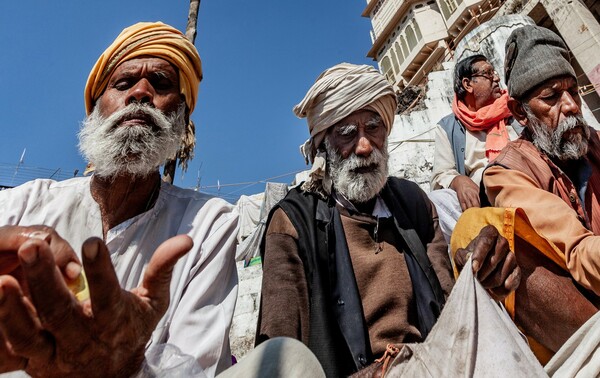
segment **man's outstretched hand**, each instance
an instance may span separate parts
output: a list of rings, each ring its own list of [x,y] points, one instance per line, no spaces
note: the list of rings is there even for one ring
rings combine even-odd
[[[465,249],[458,249],[455,255],[454,260],[460,272],[471,255],[473,272],[476,276],[482,285],[491,295],[494,299],[499,301],[504,299],[509,293],[517,289],[520,283],[521,275],[521,271],[514,254],[510,252],[508,242],[504,237],[500,235],[495,227],[489,225],[481,229],[477,237],[473,239]]]
[[[82,259],[88,282],[91,300],[80,303],[68,289],[62,274],[56,264],[52,245],[43,239],[31,238],[22,243],[18,249],[18,258],[29,293],[25,296],[21,283],[11,275],[0,276],[0,334],[4,342],[0,343],[0,371],[23,370],[35,377],[82,376],[92,377],[99,376],[130,376],[140,368],[144,357],[145,346],[158,322],[168,307],[170,282],[173,268],[178,259],[191,249],[193,242],[188,236],[180,235],[166,241],[157,248],[146,269],[142,284],[130,292],[121,289],[104,242],[96,238],[87,239],[82,248]]]
[[[45,240],[50,246],[52,250],[56,264],[59,268],[67,282],[71,282],[79,278],[81,271],[81,263],[70,245],[53,229],[49,227],[41,225],[37,226],[4,226],[0,227],[0,275],[11,275],[19,280],[23,277],[21,267],[17,253],[20,246],[27,241],[31,239],[38,239]]]

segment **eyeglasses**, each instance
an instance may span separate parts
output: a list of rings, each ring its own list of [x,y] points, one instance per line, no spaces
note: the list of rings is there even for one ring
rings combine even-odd
[[[471,78],[476,77],[483,77],[493,82],[496,79],[494,78],[499,78],[499,75],[497,71],[493,70],[488,70],[490,71],[484,71],[471,75]]]

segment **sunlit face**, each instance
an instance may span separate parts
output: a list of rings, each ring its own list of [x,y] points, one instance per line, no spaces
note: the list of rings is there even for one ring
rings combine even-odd
[[[566,76],[550,80],[533,90],[523,105],[527,120],[527,126],[533,134],[533,143],[541,150],[550,156],[563,160],[578,159],[587,153],[590,130],[580,111],[581,101],[576,80],[570,76]]]
[[[358,203],[364,203],[375,197],[382,189],[387,179],[388,171],[387,130],[381,118],[377,113],[366,110],[361,110],[351,114],[340,121],[329,130],[324,142],[327,155],[327,170],[332,180],[334,189],[346,197],[350,201]]]
[[[530,93],[525,101],[535,116],[542,122],[549,127],[555,129],[560,122],[569,116],[581,114],[581,99],[578,92],[578,86],[576,81],[573,77],[567,76],[552,79],[542,84],[536,88]]]
[[[118,66],[109,78],[107,87],[100,98],[102,105],[100,109],[100,115],[105,118],[117,111],[134,102],[150,104],[150,106],[167,113],[175,111],[184,97],[180,94],[178,70],[172,64],[163,59],[154,57],[141,57],[125,61]],[[133,118],[129,123],[138,122]]]
[[[368,110],[359,110],[342,119],[329,129],[327,136],[331,147],[334,149],[345,159],[353,153],[357,155],[366,157],[370,155],[374,148],[382,150],[387,134],[387,130],[380,116],[375,112]]]
[[[474,73],[470,79],[470,85],[472,88],[472,93],[475,98],[477,103],[482,107],[492,104],[497,99],[501,96],[501,90],[499,84],[500,79],[494,68],[489,62],[482,60],[474,63],[473,66]]]

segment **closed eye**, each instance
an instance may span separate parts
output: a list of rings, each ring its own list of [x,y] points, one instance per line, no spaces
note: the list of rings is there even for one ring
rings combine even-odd
[[[120,79],[114,82],[113,87],[118,90],[121,91],[127,90],[127,89],[131,88],[132,84],[132,80],[131,80],[127,78],[122,78],[124,79]]]
[[[560,92],[554,92],[546,94],[541,98],[544,100],[555,100],[559,98],[560,96]]]

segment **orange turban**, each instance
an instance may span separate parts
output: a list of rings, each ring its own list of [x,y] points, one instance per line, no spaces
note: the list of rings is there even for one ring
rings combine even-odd
[[[202,78],[201,60],[195,46],[178,30],[161,22],[140,22],[123,30],[112,44],[102,54],[91,71],[87,81],[84,94],[86,110],[88,116],[92,111],[96,100],[102,95],[108,84],[108,80],[118,65],[123,62],[141,56],[151,56],[164,59],[178,68],[179,72],[180,91],[184,96],[191,115],[194,109],[197,97],[199,83]]]

